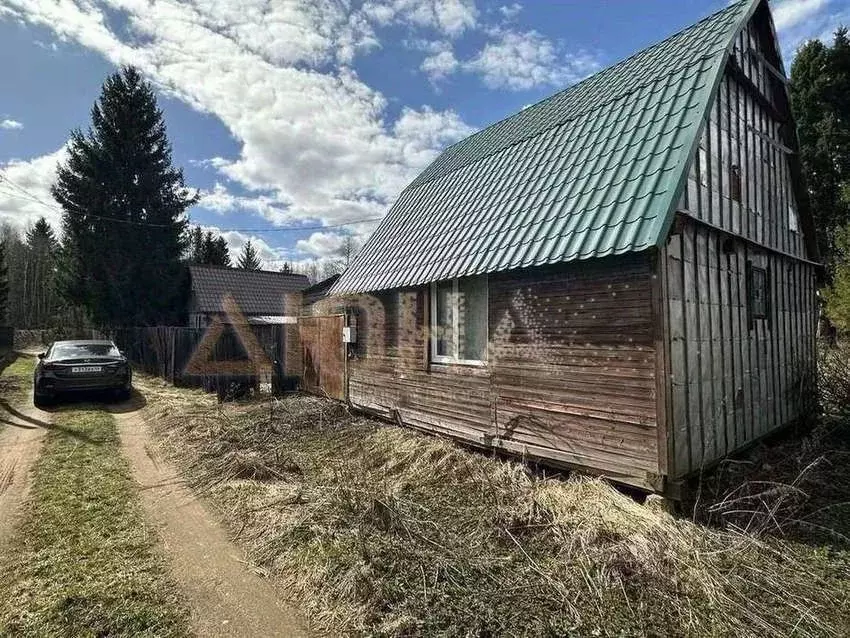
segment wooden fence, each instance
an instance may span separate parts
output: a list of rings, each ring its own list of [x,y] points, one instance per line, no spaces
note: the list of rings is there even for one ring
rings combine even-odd
[[[15,331],[13,327],[4,326],[0,326],[0,352],[13,349],[14,343],[14,339]]]
[[[120,349],[139,369],[184,387],[202,387],[210,391],[218,390],[222,379],[229,380],[237,376],[247,376],[232,372],[241,364],[250,369],[252,360],[233,326],[225,326],[221,334],[215,334],[215,342],[209,342],[211,333],[208,329],[168,326],[164,327],[145,327],[114,329],[109,335]],[[297,328],[284,325],[258,325],[249,327],[270,363],[279,362],[268,370],[272,382],[271,375],[291,377],[300,374],[296,361],[288,352],[299,347],[297,343]]]

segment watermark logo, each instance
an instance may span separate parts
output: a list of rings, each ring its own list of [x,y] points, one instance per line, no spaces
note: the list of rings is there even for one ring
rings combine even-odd
[[[186,365],[182,374],[188,375],[209,376],[270,376],[274,368],[272,363],[253,331],[247,319],[231,295],[227,293],[222,299],[223,314],[216,317],[207,329]],[[219,360],[215,359],[215,349],[229,327],[232,331],[247,358]]]

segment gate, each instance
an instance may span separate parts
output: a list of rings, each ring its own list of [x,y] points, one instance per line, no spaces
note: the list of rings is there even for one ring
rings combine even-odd
[[[298,320],[304,367],[302,384],[305,391],[341,400],[345,400],[345,356],[342,338],[344,323],[344,315],[301,317]]]

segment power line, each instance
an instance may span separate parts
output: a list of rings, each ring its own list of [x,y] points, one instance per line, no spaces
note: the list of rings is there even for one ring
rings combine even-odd
[[[217,229],[220,234],[229,232],[254,233],[286,232],[309,231],[338,228],[372,222],[380,221],[383,217],[371,217],[336,224],[290,227],[254,228],[233,228]],[[0,183],[5,183],[15,188],[25,196],[16,195],[7,191],[0,191],[4,195],[21,199],[25,199],[41,205],[62,215],[64,211],[53,205],[49,204],[16,183],[0,172]],[[87,217],[107,222],[121,223],[146,227],[170,227],[172,224],[166,224],[123,219],[103,216],[89,213]],[[191,217],[186,219],[187,223],[192,223]]]
[[[262,228],[241,228],[223,229],[218,232],[275,232],[298,231],[319,230],[336,228],[383,220],[383,217],[373,217],[341,223],[321,226],[297,227],[277,227],[264,229]]]

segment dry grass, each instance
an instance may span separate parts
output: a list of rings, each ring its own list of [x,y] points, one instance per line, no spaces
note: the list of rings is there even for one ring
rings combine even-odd
[[[350,415],[338,404],[301,395],[268,404],[216,406],[212,398],[142,380],[163,446],[180,461],[195,488],[209,496],[256,563],[276,577],[305,606],[313,622],[335,634],[491,636],[639,635],[840,636],[850,633],[846,554],[786,540],[699,525],[648,509],[599,480],[576,478],[564,480],[535,476],[520,464],[485,458],[446,441]]]
[[[9,353],[3,358],[4,362],[0,367],[0,398],[12,401],[24,401],[31,390],[34,365],[34,358],[16,353]]]
[[[818,359],[819,385],[822,405],[828,416],[846,419],[850,417],[850,343],[835,347],[824,345],[820,346]]]
[[[694,518],[708,523],[738,530],[750,535],[789,538],[812,545],[834,545],[846,551],[850,546],[850,348],[821,347],[819,359],[819,386],[824,414],[800,431],[785,432],[742,457],[724,462],[717,470],[703,480],[701,500],[695,504]]]
[[[0,559],[0,636],[182,636],[188,633],[188,613],[162,557],[155,551],[156,534],[147,527],[126,460],[120,455],[114,418],[97,408],[82,408],[58,412],[34,471],[34,480],[24,519],[6,555]]]

